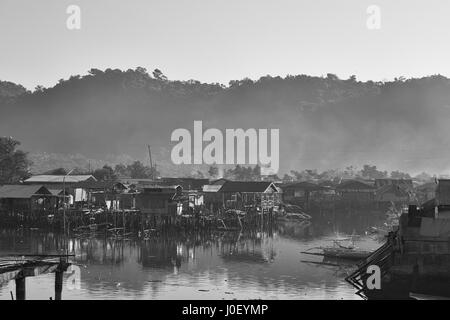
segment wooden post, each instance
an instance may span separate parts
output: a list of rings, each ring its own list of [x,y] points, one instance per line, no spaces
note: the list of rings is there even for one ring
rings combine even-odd
[[[16,286],[16,300],[26,300],[26,278],[24,277],[18,277],[20,278],[16,278],[15,282]]]
[[[62,296],[63,280],[63,271],[58,268],[55,272],[55,300],[61,300]]]
[[[122,210],[122,219],[123,233],[123,237],[125,234],[126,225],[125,220],[125,212],[126,211]]]

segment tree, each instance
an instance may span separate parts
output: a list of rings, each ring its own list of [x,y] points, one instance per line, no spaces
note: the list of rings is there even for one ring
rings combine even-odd
[[[68,173],[66,169],[61,167],[59,168],[53,169],[45,172],[42,174],[49,175],[58,175],[63,176],[67,174]]]
[[[305,181],[316,180],[320,178],[320,176],[317,171],[316,169],[307,169],[300,172],[293,170],[291,170],[291,174],[295,177],[295,180],[300,181]]]
[[[351,75],[348,80],[348,81],[353,82],[353,83],[357,81],[356,75]]]
[[[362,177],[372,179],[379,179],[386,178],[388,175],[387,171],[379,171],[375,165],[373,166],[369,165],[365,164],[367,165],[364,165],[362,171],[361,169],[361,173]]]
[[[398,171],[392,171],[390,175],[391,178],[394,179],[411,179],[411,176],[407,173],[402,172],[397,170]]]
[[[429,174],[425,172],[423,172],[415,176],[415,179],[420,180],[418,181],[425,182],[432,181],[433,179],[433,177]]]
[[[217,176],[219,172],[218,167],[214,166],[210,166],[208,170],[208,175],[213,178]]]
[[[102,181],[115,181],[117,178],[113,169],[113,168],[107,165],[106,165],[102,167],[104,168],[96,169],[93,173],[93,175],[97,180]]]
[[[327,77],[326,77],[328,80],[337,81],[339,80],[339,77],[336,75],[331,73],[327,73]]]
[[[71,175],[91,175],[92,173],[92,171],[87,169],[88,168],[85,168],[75,167],[72,172]]]
[[[279,181],[281,180],[279,176],[276,174],[271,174],[273,175],[268,175],[267,178],[268,180],[273,181]]]
[[[9,137],[0,137],[0,184],[12,183],[16,183],[23,179],[30,177],[29,168],[31,164],[27,157],[27,153],[16,149],[20,144],[20,142]]]
[[[224,174],[224,177],[229,179],[241,181],[257,181],[261,180],[261,169],[259,165],[256,165],[256,166],[252,168],[251,166],[247,167],[239,165],[237,165],[232,169],[226,170]]]
[[[45,89],[45,87],[41,85],[37,85],[35,88],[35,92],[43,92]]]
[[[255,181],[261,180],[261,167],[257,164],[253,169],[251,174],[252,176],[252,180],[257,180]]]
[[[147,168],[149,178],[155,179],[159,177],[160,175],[159,171],[157,171],[156,166],[154,167],[148,167],[147,165],[146,170]]]
[[[204,177],[204,175],[202,171],[198,170],[194,171],[193,171],[190,176],[190,177],[198,179],[203,179]]]
[[[117,164],[114,169],[114,173],[116,176],[123,177],[129,177],[130,175],[130,173],[126,165],[122,164]]]
[[[299,181],[303,180],[302,179],[302,177],[301,173],[295,170],[291,170],[291,172],[290,172],[294,178],[294,180]]]
[[[103,74],[103,71],[99,69],[93,68],[92,68],[87,72],[91,75],[94,76],[98,76]]]
[[[344,177],[347,178],[352,178],[356,176],[356,174],[357,168],[353,166],[347,166],[344,171],[343,174]]]
[[[154,78],[158,80],[165,81],[167,81],[167,77],[165,76],[161,70],[157,69],[155,69],[152,73]]]
[[[138,73],[144,75],[148,75],[147,69],[143,67],[138,67],[134,70]],[[157,70],[156,68],[155,70]]]
[[[150,175],[149,168],[145,166],[139,161],[136,161],[129,165],[127,167],[128,172],[129,170],[130,178],[135,179],[146,179],[150,178]]]

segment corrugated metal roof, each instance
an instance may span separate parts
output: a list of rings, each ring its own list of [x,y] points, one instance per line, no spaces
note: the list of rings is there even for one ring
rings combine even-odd
[[[159,194],[157,193],[170,194],[177,193],[177,188],[183,188],[180,186],[162,186],[154,185],[152,186],[146,186],[142,187],[142,191],[141,194]]]
[[[394,185],[390,184],[391,185],[385,185],[376,190],[377,197],[378,196],[382,196],[381,195],[389,192],[393,194],[398,197],[404,197],[408,196],[408,194],[402,187],[398,185]]]
[[[273,182],[263,181],[264,182],[259,181],[253,182],[255,181],[226,181],[220,190],[220,192],[248,192],[261,193],[266,191],[272,183]],[[274,185],[275,189],[277,188]]]
[[[126,187],[123,183],[119,182],[111,181],[83,181],[73,185],[74,188],[91,189],[110,189],[116,186],[120,187],[121,188],[126,188]]]
[[[419,191],[436,191],[437,185],[435,182],[429,182],[418,186],[415,188]]]
[[[187,178],[174,178],[164,177],[160,179],[161,183],[167,185],[180,185],[182,186],[184,190],[202,190],[203,186],[209,184],[209,179]]]
[[[203,192],[218,192],[222,187],[222,185],[204,185],[203,188]]]
[[[126,178],[122,178],[118,180],[123,183],[128,185],[133,184],[139,186],[146,186],[150,185],[151,186],[155,185],[160,186],[181,186],[185,190],[202,190],[203,186],[209,184],[209,179],[181,178],[163,178],[154,180],[150,179],[138,179]]]
[[[48,189],[43,186],[39,185],[5,185],[0,188],[0,198],[9,198],[24,199],[28,199],[35,195],[53,195]]]
[[[299,182],[285,185],[283,188],[284,189],[299,189],[313,191],[322,190],[326,188],[310,182],[304,181],[303,182]]]
[[[357,180],[349,180],[339,184],[336,188],[336,189],[341,190],[370,190],[368,189],[374,190],[375,188],[374,186],[367,184]]]
[[[220,179],[215,180],[211,182],[211,185],[222,185],[226,182],[230,180],[224,178],[220,178]]]
[[[36,175],[24,181],[26,183],[63,183],[64,181],[67,183],[76,183],[85,181],[90,180],[96,181],[95,177],[91,175],[70,175],[66,176],[58,175]]]
[[[119,181],[124,184],[135,184],[133,185],[142,184],[155,184],[155,180],[153,179],[143,179],[125,178],[120,178]]]
[[[404,188],[411,187],[412,189],[413,185],[412,179],[398,179],[388,178],[384,178],[382,179],[375,179],[374,186],[375,184],[375,187],[379,188],[385,185],[398,185],[406,187]]]

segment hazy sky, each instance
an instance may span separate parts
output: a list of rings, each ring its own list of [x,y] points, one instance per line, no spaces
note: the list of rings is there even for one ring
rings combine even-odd
[[[0,79],[20,83],[31,89],[38,85],[50,86],[74,74],[84,74],[91,68],[115,68],[126,69],[141,66],[151,70],[158,67],[171,79],[195,79],[206,82],[219,82],[227,84],[229,80],[247,77],[254,79],[267,74],[275,75],[298,74],[322,75],[332,72],[345,79],[354,73],[358,79],[384,80],[402,76],[416,77],[439,73],[450,77],[450,2],[446,0],[374,0],[370,1],[362,0],[185,0],[38,0],[0,0]],[[66,10],[69,5],[78,5],[81,9],[81,30],[69,30],[66,26],[67,15]],[[378,5],[381,10],[381,30],[368,30],[366,23],[369,15],[366,11],[369,5]]]

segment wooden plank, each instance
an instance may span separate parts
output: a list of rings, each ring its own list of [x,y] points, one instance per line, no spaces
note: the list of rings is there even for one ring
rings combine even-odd
[[[19,273],[20,273],[20,270],[13,270],[15,271],[3,272],[5,273],[0,273],[0,284],[7,283],[12,280],[14,280]]]

